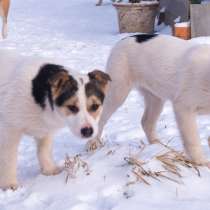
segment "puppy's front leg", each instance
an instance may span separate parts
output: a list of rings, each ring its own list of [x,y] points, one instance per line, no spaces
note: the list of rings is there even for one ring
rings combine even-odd
[[[5,17],[1,18],[3,19],[2,28],[2,35],[3,39],[7,38],[7,30],[8,32],[7,25],[7,18]]]
[[[0,188],[3,189],[11,189],[15,190],[18,186],[17,177],[17,158],[18,146],[20,141],[21,135],[21,133],[17,131],[12,129],[0,128]]]
[[[196,113],[190,111],[190,110],[179,108],[181,107],[175,107],[175,113],[178,126],[183,142],[185,149],[188,155],[189,155],[193,162],[194,162],[197,164],[205,165],[207,162],[206,158],[205,158],[203,153],[199,136],[197,127],[196,118]]]
[[[145,110],[141,121],[143,130],[144,130],[146,135],[149,142],[150,143],[156,143],[159,141],[158,137],[156,133],[156,124],[160,114],[163,108],[164,101],[159,98],[155,96],[147,90],[142,89],[140,90],[144,96],[145,108]]]
[[[46,136],[46,137],[41,139],[37,139],[37,154],[41,169],[42,173],[45,175],[55,175],[61,172],[62,171],[62,167],[57,166],[54,161],[52,155],[52,140],[51,136]]]

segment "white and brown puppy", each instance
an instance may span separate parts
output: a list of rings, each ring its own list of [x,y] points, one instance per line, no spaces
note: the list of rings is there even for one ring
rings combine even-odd
[[[155,131],[156,123],[161,112],[165,101],[170,100],[173,106],[177,122],[186,151],[193,161],[198,164],[206,164],[210,165],[203,154],[199,137],[196,121],[197,114],[210,114],[210,45],[192,45],[191,42],[179,39],[171,36],[163,35],[134,35],[136,36],[126,38],[120,41],[113,49],[107,63],[107,73],[111,76],[112,80],[104,105],[104,110],[99,123],[99,139],[105,124],[112,114],[124,101],[131,90],[135,88],[143,94],[145,101],[145,109],[142,120],[142,126],[150,143],[155,143],[158,138]]]
[[[108,82],[111,78],[106,74],[97,70],[91,72],[87,75],[80,75],[75,73],[63,66],[51,63],[46,59],[20,56],[5,50],[0,50],[0,64],[1,68],[0,75],[0,96],[1,100],[0,107],[0,188],[4,189],[17,187],[16,171],[17,161],[17,150],[22,135],[25,134],[32,136],[37,140],[37,152],[40,165],[43,174],[48,175],[58,174],[62,170],[55,165],[52,156],[52,136],[57,130],[67,125],[73,133],[82,138],[96,137],[98,130],[98,122],[102,111],[102,107],[107,87]]]
[[[2,18],[2,37],[5,38],[7,37],[7,20],[10,4],[10,0],[0,0],[0,15]]]

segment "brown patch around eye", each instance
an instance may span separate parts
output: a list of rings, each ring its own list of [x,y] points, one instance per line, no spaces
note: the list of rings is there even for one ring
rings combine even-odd
[[[87,109],[90,115],[95,119],[100,115],[102,107],[101,102],[101,100],[95,96],[93,95],[89,97],[88,96],[87,103]]]
[[[100,85],[97,82],[91,81],[89,82],[85,85],[85,92],[87,97],[90,98],[94,97],[97,98],[98,101],[99,99],[100,103],[103,103],[105,95],[105,94],[102,89]]]
[[[60,108],[62,111],[66,116],[73,115],[77,114],[80,110],[79,109],[79,105],[77,96],[74,96],[70,98],[61,106],[60,107]]]
[[[77,105],[68,105],[67,107],[73,114],[77,114],[79,111],[79,109]]]
[[[95,112],[99,109],[100,105],[101,104],[93,103],[89,108],[90,113],[91,112]]]

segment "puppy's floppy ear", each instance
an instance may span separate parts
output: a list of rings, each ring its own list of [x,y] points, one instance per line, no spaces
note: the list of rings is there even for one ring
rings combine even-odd
[[[69,80],[69,75],[67,71],[65,70],[60,70],[60,71],[53,75],[53,76],[49,78],[48,82],[51,87],[53,96],[57,96],[68,82]]]
[[[72,86],[76,88],[76,84],[72,78],[68,73],[63,66],[55,64],[47,63],[41,66],[36,76],[33,78],[32,83],[32,95],[34,98],[35,102],[39,105],[44,109],[46,105],[46,99],[48,99],[50,103],[50,105],[53,111],[54,99],[58,96],[64,91],[68,90]]]
[[[90,79],[90,80],[94,80],[98,82],[100,85],[105,86],[107,85],[110,80],[111,82],[111,77],[109,76],[110,75],[102,71],[98,70],[95,70],[89,73],[88,74],[88,75]]]

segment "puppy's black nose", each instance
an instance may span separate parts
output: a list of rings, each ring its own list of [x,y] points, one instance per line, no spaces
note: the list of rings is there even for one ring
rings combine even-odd
[[[85,127],[81,129],[81,133],[83,137],[87,138],[91,136],[92,136],[93,132],[93,128],[91,127]]]

